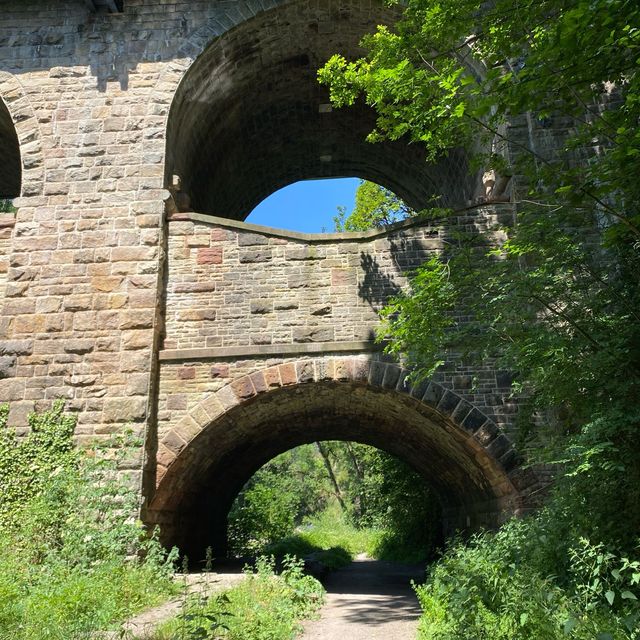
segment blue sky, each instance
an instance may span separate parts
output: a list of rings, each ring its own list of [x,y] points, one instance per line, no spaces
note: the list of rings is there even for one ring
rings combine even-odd
[[[355,192],[360,181],[358,178],[342,178],[304,181],[292,184],[274,193],[257,206],[247,218],[246,222],[302,232],[318,233],[323,231],[330,232],[334,230],[333,218],[336,214],[338,205],[346,206],[348,214],[353,208],[355,199]]]

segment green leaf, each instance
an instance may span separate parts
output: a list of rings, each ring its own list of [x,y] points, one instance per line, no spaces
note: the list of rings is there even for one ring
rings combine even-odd
[[[565,635],[569,635],[572,631],[577,625],[578,623],[576,619],[572,617],[569,617],[565,622],[563,627],[563,631]]]
[[[615,598],[615,594],[612,590],[608,590],[605,594],[605,597],[610,605],[614,605],[613,604]]]

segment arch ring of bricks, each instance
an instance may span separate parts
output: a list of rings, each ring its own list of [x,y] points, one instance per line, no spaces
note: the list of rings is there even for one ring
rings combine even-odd
[[[161,486],[163,477],[180,455],[199,434],[229,411],[255,396],[271,392],[281,388],[318,382],[356,383],[393,391],[406,395],[444,416],[482,447],[488,456],[500,466],[509,478],[518,469],[520,459],[510,440],[491,419],[456,393],[431,380],[425,379],[418,382],[409,382],[410,370],[392,363],[354,357],[307,359],[275,365],[239,378],[204,399],[160,439],[157,457],[157,487]]]

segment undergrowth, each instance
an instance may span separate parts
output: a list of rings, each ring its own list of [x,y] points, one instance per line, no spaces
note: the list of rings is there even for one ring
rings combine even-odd
[[[222,593],[207,599],[195,597],[188,601],[182,613],[174,619],[164,624],[156,631],[153,640],[196,640],[210,638],[234,640],[287,640],[296,637],[301,628],[300,621],[314,615],[323,602],[324,590],[317,580],[304,574],[301,561],[288,556],[284,559],[282,573],[276,574],[274,557],[261,556],[257,559],[255,570],[246,570],[248,575],[242,583]]]
[[[90,637],[93,633],[108,629],[141,608],[157,603],[175,591],[172,581],[173,559],[133,516],[137,511],[137,490],[117,469],[121,458],[128,455],[136,442],[125,438],[108,446],[81,450],[74,448],[72,440],[75,420],[64,414],[61,401],[50,411],[30,416],[30,434],[20,439],[7,424],[8,406],[0,405],[0,640],[71,640]]]
[[[427,640],[640,640],[640,543],[637,526],[637,502],[628,502],[638,491],[633,448],[602,444],[604,429],[614,429],[621,442],[632,442],[636,432],[637,415],[629,411],[614,426],[615,413],[600,424],[589,425],[565,448],[564,475],[559,478],[545,507],[530,517],[509,521],[496,532],[478,534],[468,542],[455,541],[430,569],[426,583],[415,588],[424,612],[420,625],[419,639]]]

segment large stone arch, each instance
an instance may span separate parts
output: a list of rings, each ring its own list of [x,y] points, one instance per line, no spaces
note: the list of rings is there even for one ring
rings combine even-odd
[[[0,70],[0,143],[3,154],[2,170],[0,174],[0,197],[15,198],[19,196],[35,196],[42,193],[44,176],[44,161],[39,123],[29,99],[18,81],[12,74]]]
[[[275,455],[297,445],[324,439],[355,440],[376,446],[405,460],[431,483],[443,504],[445,531],[495,525],[527,508],[527,491],[536,478],[521,468],[521,460],[510,440],[489,417],[453,391],[433,381],[408,382],[408,370],[370,355],[324,356],[276,364],[239,378],[201,400],[181,421],[163,435],[157,452],[157,487],[147,506],[146,521],[160,525],[164,541],[197,555],[209,544],[223,546],[228,510],[237,492],[253,473]]]
[[[436,163],[426,165],[424,149],[403,140],[370,144],[364,140],[375,124],[375,113],[362,103],[333,113],[326,89],[316,83],[316,69],[337,50],[348,56],[360,55],[359,40],[379,24],[388,24],[398,17],[397,11],[377,2],[365,3],[355,0],[333,0],[322,7],[308,0],[280,4],[251,16],[214,37],[200,54],[203,38],[221,31],[218,24],[193,36],[184,51],[185,57],[177,61],[161,84],[165,93],[154,100],[165,110],[171,90],[180,76],[168,118],[165,163],[165,184],[170,186],[172,174],[180,175],[185,198],[180,208],[236,219],[244,219],[256,204],[276,190],[298,180],[328,177],[357,176],[385,184],[418,210],[434,204],[455,207],[465,206],[474,198],[478,175],[471,175],[465,154],[456,148]]]

